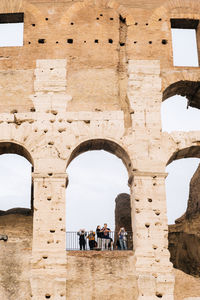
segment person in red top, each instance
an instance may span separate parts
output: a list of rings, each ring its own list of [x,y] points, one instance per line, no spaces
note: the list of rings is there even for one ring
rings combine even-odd
[[[108,251],[108,248],[110,240],[109,233],[111,232],[110,228],[107,227],[107,223],[104,223],[104,227],[101,229],[102,235],[102,250],[103,250],[107,249]]]

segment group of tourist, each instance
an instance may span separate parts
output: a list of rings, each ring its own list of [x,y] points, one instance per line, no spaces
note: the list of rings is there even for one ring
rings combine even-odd
[[[113,250],[113,240],[110,236],[110,232],[111,232],[110,228],[108,228],[106,222],[102,228],[99,224],[96,229],[96,233],[92,230],[87,234],[88,233],[84,229],[80,229],[77,233],[78,237],[79,235],[79,240],[80,250],[85,250],[86,248],[86,239],[90,240],[89,241],[89,244],[90,250],[98,249],[99,250]],[[126,232],[124,227],[121,227],[118,233],[118,238],[116,244],[116,248],[120,250],[127,250],[127,232]]]

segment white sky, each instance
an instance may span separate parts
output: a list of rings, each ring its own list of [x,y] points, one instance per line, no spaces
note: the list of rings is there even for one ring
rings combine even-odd
[[[106,221],[110,228],[114,230],[114,216],[115,198],[120,193],[129,193],[129,189],[127,185],[128,175],[123,163],[118,158],[113,155],[103,151],[92,151],[81,155],[72,161],[67,171],[69,175],[69,184],[66,193],[66,210],[67,222],[66,226],[67,230],[77,231],[80,227],[84,227],[88,230],[95,229],[97,224],[102,224]],[[0,209],[5,210],[14,207],[30,207],[31,173],[31,167],[30,163],[20,156],[10,154],[0,156]],[[166,190],[168,209],[168,215],[169,223],[173,223],[175,219],[181,216],[184,212],[186,208],[188,198],[189,182],[198,165],[200,159],[184,159],[174,162],[169,165],[166,170],[169,174],[166,183]],[[200,111],[196,109],[190,108],[186,111],[186,99],[176,96],[165,101],[162,105],[162,121],[163,131],[182,130],[199,130],[199,117]],[[178,59],[182,53],[186,53],[184,48],[179,40],[179,49],[174,48],[174,64],[179,65]],[[176,38],[187,40],[187,44],[193,45],[188,41],[191,33],[187,33],[184,29],[184,34]],[[185,62],[186,58],[184,58],[184,65],[188,65],[198,66],[197,56],[194,61]],[[188,59],[195,58],[191,49],[187,55]],[[2,25],[0,25],[0,48],[2,45]],[[174,30],[173,37],[178,34],[177,30]],[[11,39],[6,28],[7,38]],[[193,34],[193,42],[196,38]],[[22,44],[22,41],[17,40]]]
[[[8,24],[0,24],[0,47],[1,47],[10,46],[8,47],[15,46],[23,46],[23,37],[24,23],[12,23]],[[6,35],[5,33],[6,31]]]
[[[194,29],[172,29],[172,38],[173,54],[173,58],[174,66],[194,66],[194,67],[199,65],[198,60],[197,45],[196,34],[196,30]]]

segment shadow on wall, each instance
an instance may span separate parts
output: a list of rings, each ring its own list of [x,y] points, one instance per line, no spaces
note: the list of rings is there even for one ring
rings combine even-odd
[[[171,260],[175,268],[179,269],[183,271],[188,274],[200,277],[200,214],[200,165],[199,165],[191,180],[190,185],[190,189],[187,209],[184,215],[175,221],[176,225],[169,225],[169,248],[171,255]]]

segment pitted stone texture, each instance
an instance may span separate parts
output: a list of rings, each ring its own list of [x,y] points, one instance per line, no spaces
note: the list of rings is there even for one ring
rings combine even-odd
[[[45,91],[50,92],[62,92],[66,90],[66,60],[57,59],[55,60],[48,60],[44,59],[46,60],[37,60],[36,64],[35,75],[36,79],[34,85],[34,90],[37,92],[41,92]]]
[[[200,165],[199,165],[190,182],[190,189],[188,202],[188,206],[186,212],[186,216],[189,217],[190,217],[200,212],[200,187],[199,189],[200,183]]]
[[[36,111],[42,112],[55,111],[56,113],[59,111],[65,111],[68,103],[72,98],[71,96],[66,94],[66,85],[67,83],[66,78],[66,74],[67,70],[66,65],[67,63],[65,59],[46,60],[37,60],[36,65],[35,73],[34,90],[36,93],[30,97],[34,104]]]

